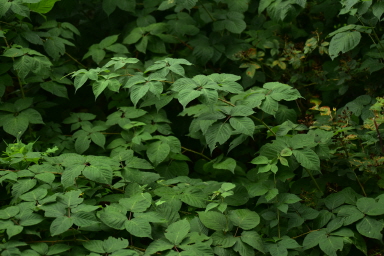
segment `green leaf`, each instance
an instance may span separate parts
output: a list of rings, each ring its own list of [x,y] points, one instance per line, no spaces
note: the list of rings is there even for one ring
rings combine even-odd
[[[218,246],[225,248],[233,247],[237,240],[236,239],[231,233],[225,233],[221,231],[217,231],[213,233],[211,237],[213,241],[213,245]]]
[[[205,208],[206,204],[206,196],[201,189],[195,187],[191,187],[187,189],[186,189],[181,196],[180,200],[187,204],[198,208]]]
[[[296,150],[298,149],[293,150],[293,154],[296,158],[297,161],[305,168],[312,170],[320,170],[320,160],[316,153],[313,150],[305,148],[303,149]]]
[[[231,126],[236,130],[234,131],[239,132],[252,137],[255,129],[255,125],[253,121],[250,118],[246,117],[233,117],[229,119]]]
[[[99,81],[95,81],[92,85],[93,92],[95,96],[95,98],[96,100],[98,96],[107,88],[110,81],[108,80],[101,80]]]
[[[174,247],[174,245],[165,239],[159,239],[157,240],[156,240],[151,243],[150,243],[145,252],[145,255],[151,255],[157,252],[162,251],[168,250]]]
[[[48,192],[47,189],[43,188],[37,188],[20,196],[20,200],[21,199],[25,201],[30,201],[35,202],[43,198],[47,195]]]
[[[228,5],[229,10],[234,11],[240,12],[244,12],[247,11],[248,7],[250,1],[248,0],[240,0],[236,1],[226,0],[225,1]]]
[[[41,88],[59,97],[68,98],[67,87],[66,89],[65,85],[59,84],[52,81],[48,81],[50,82],[45,82],[40,84]]]
[[[259,156],[255,158],[250,162],[253,164],[257,164],[255,165],[262,164],[269,164],[269,161],[267,157],[263,156]]]
[[[189,220],[184,219],[173,223],[166,229],[165,237],[172,243],[175,245],[179,245],[187,235],[190,230],[190,225],[188,221]]]
[[[258,11],[259,14],[261,14],[271,3],[275,1],[276,0],[261,0],[259,4]]]
[[[350,205],[344,205],[339,208],[338,209],[337,216],[339,217],[343,217],[345,226],[349,225],[363,218],[365,215],[354,206]]]
[[[207,212],[198,212],[200,220],[206,227],[217,231],[228,231],[230,226],[229,221],[223,214],[218,212],[213,211],[209,211]]]
[[[149,89],[149,86],[145,84],[143,85],[135,85],[130,88],[131,92],[130,96],[131,100],[134,104],[136,108],[136,106],[139,100],[143,98],[147,93]]]
[[[263,88],[270,90],[271,93],[269,94],[274,100],[279,101],[283,100],[290,101],[295,100],[301,97],[299,91],[288,85],[277,82],[268,82],[263,85]]]
[[[47,254],[48,250],[48,245],[45,243],[35,243],[37,244],[32,244],[30,245],[32,249],[42,255]]]
[[[42,0],[37,3],[32,3],[28,4],[28,7],[31,11],[43,14],[48,13],[53,7],[57,1],[61,1],[59,0]]]
[[[59,195],[58,197],[58,201],[67,207],[73,207],[78,205],[82,203],[84,199],[78,197],[80,196],[82,192],[79,190],[72,190],[68,192],[67,192],[63,195]]]
[[[263,253],[265,253],[265,250],[262,238],[261,237],[256,231],[243,231],[241,234],[241,240],[245,243],[251,246],[255,249]]]
[[[27,129],[29,124],[29,120],[28,116],[21,114],[14,116],[13,114],[9,114],[2,117],[3,119],[3,127],[4,131],[16,137],[23,135],[24,133]]]
[[[44,220],[43,216],[39,215],[40,214],[30,213],[26,213],[20,216],[20,218],[19,225],[24,226],[33,226],[40,223]]]
[[[93,132],[95,133],[91,133],[90,137],[92,141],[93,142],[99,146],[104,149],[104,147],[106,140],[105,135],[101,134],[103,133],[97,132]]]
[[[98,182],[104,184],[110,184],[112,183],[112,179],[113,173],[111,169],[105,166],[90,165],[92,166],[87,166],[83,171],[83,175],[87,178],[93,181]]]
[[[107,211],[103,211],[100,215],[100,220],[105,224],[110,227],[115,229],[122,230],[124,229],[125,221],[127,220],[127,216],[123,214],[120,212],[113,210],[109,210]]]
[[[112,253],[128,247],[129,243],[127,239],[117,238],[112,237],[108,237],[108,239],[104,240],[103,245],[104,251],[108,253]]]
[[[227,123],[217,123],[213,125],[207,130],[206,139],[207,143],[212,153],[212,152],[216,147],[217,142],[221,145],[225,143],[230,137],[232,133],[232,129],[230,125]]]
[[[21,233],[23,231],[23,227],[19,225],[12,225],[7,228],[7,232],[6,230],[9,239],[14,236]]]
[[[188,89],[184,89],[180,91],[179,92],[177,96],[177,97],[180,103],[185,108],[188,103],[189,103],[200,96],[203,93],[200,91]]]
[[[84,168],[85,167],[77,166],[76,167],[68,168],[67,169],[63,171],[63,173],[61,177],[61,182],[65,188],[66,188],[73,185],[74,184],[76,179],[81,173]],[[54,177],[53,178],[54,180]]]
[[[218,99],[218,92],[215,90],[203,88],[199,91],[201,92],[200,98],[203,103],[211,107],[213,107],[216,103]]]
[[[143,212],[148,209],[151,205],[152,201],[152,198],[150,194],[148,193],[141,193],[128,198],[120,199],[119,202],[122,205],[129,211],[134,212]]]
[[[378,202],[374,199],[372,198],[368,198],[365,197],[358,199],[356,203],[357,208],[362,212],[368,215],[375,216],[384,214],[384,206],[382,202]]]
[[[324,202],[328,209],[333,210],[341,205],[345,203],[345,197],[343,193],[333,193],[335,194],[330,194],[324,201]]]
[[[89,148],[91,141],[90,137],[86,136],[86,132],[83,132],[84,135],[78,137],[75,142],[75,148],[77,153],[81,154],[83,153]]]
[[[13,217],[19,213],[19,207],[17,206],[10,206],[2,210],[0,210],[0,219],[11,219],[9,218]]]
[[[240,238],[236,238],[237,240],[235,246],[234,245],[233,250],[239,253],[239,255],[244,256],[250,256],[255,255],[253,248],[247,244],[243,242]],[[276,255],[271,254],[274,256]],[[282,255],[281,253],[279,256]]]
[[[109,46],[110,46],[116,42],[118,38],[118,35],[111,35],[113,36],[109,36],[103,39],[99,44],[100,49],[103,49]]]
[[[278,110],[275,116],[278,123],[281,124],[288,120],[292,122],[296,122],[297,118],[297,116],[296,111],[287,107],[283,105],[279,105]]]
[[[82,245],[88,250],[92,252],[99,253],[104,253],[106,252],[103,245],[103,241],[97,240],[90,240],[88,241],[83,243]]]
[[[380,222],[370,217],[367,216],[365,217],[357,223],[356,227],[359,233],[364,236],[380,240],[382,239],[382,235],[381,232],[383,228],[383,224]]]
[[[98,223],[99,223],[93,213],[89,212],[76,212],[71,215],[71,217],[73,220],[74,224],[80,227],[85,227],[97,224]]]
[[[291,156],[293,152],[292,151],[290,148],[284,148],[280,153],[281,156]]]
[[[33,188],[36,184],[38,182],[34,179],[18,179],[17,183],[12,186],[12,196],[16,198]]]
[[[134,236],[139,237],[147,237],[152,238],[151,233],[151,226],[148,221],[142,218],[134,218],[130,220],[127,220],[125,223],[125,227],[128,232]]]
[[[35,176],[35,178],[45,183],[51,184],[55,178],[55,175],[52,173],[48,173],[49,172],[45,173],[40,173]]]
[[[147,155],[150,161],[156,166],[165,160],[169,154],[171,149],[169,145],[170,144],[165,143],[162,141],[157,141],[150,144],[149,145],[147,149]]]
[[[277,101],[273,99],[270,95],[266,95],[264,100],[261,105],[260,108],[261,109],[265,112],[271,115],[275,115],[277,111],[279,106]]]
[[[216,161],[213,165],[213,168],[219,169],[230,170],[233,174],[236,167],[236,161],[232,158],[225,158],[225,160],[221,162],[217,163]]]
[[[329,49],[329,53],[332,60],[339,56],[339,52],[345,53],[353,49],[359,44],[361,37],[361,33],[356,31],[346,31],[348,32],[344,32],[336,34],[332,39],[330,43]]]
[[[319,245],[320,249],[328,255],[333,256],[337,256],[337,253],[335,253],[339,250],[341,251],[343,248],[343,243],[344,245],[343,239],[342,237],[332,236],[322,236],[319,241]]]
[[[215,31],[220,31],[226,29],[230,32],[232,33],[239,34],[246,28],[246,24],[244,20],[244,15],[241,13],[232,11],[228,11],[226,14],[226,19],[214,22],[213,27]]]
[[[244,230],[248,230],[252,229],[257,226],[260,222],[260,218],[258,214],[255,212],[251,211],[247,209],[238,209],[229,212],[229,219],[232,221],[233,225],[237,226],[243,229]]]
[[[377,20],[380,20],[382,15],[384,12],[384,3],[382,2],[379,2],[375,3],[372,7],[372,11],[375,17],[379,19]]]
[[[61,216],[52,221],[51,225],[50,226],[50,230],[51,236],[59,235],[59,234],[63,233],[69,229],[73,224],[73,220],[70,218],[66,216]]]

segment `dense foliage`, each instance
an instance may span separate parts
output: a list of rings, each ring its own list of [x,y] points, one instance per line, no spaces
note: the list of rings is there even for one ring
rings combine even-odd
[[[384,4],[381,0],[58,0],[0,0],[0,132],[2,139],[0,165],[0,255],[188,255],[249,256],[266,254],[274,256],[299,255],[383,255],[384,200],[383,91],[384,32],[381,28]]]

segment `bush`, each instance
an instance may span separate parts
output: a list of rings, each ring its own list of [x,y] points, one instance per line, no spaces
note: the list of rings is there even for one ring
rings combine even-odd
[[[229,1],[97,0],[93,1],[69,0],[0,0],[0,35],[3,39],[0,69],[0,123],[3,137],[0,178],[0,217],[1,255],[228,255],[375,255],[381,254],[384,207],[384,187],[382,130],[384,100],[380,83],[383,65],[380,20],[384,10],[380,1],[305,1],[293,0]]]

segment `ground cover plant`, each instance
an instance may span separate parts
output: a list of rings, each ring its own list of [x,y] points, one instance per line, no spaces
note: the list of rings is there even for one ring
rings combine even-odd
[[[0,255],[197,255],[242,256],[265,255],[279,256],[294,255],[382,255],[384,251],[382,232],[384,225],[384,147],[383,32],[381,27],[384,5],[383,1],[343,0],[101,0],[0,0],[0,132],[2,137],[0,163]]]

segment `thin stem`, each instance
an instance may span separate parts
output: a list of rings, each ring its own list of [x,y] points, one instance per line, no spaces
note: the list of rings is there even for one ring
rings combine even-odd
[[[68,53],[66,52],[64,53],[74,61],[80,65],[85,68],[88,68],[86,66],[81,63],[76,59]]]
[[[215,20],[216,22],[216,20],[211,14],[207,8],[205,7],[203,3],[201,3],[201,5],[203,8],[207,13],[214,23]]]
[[[250,117],[256,121],[257,121],[263,124],[276,138],[276,133],[263,121],[262,120],[257,118],[257,117],[251,115]]]
[[[322,192],[317,182],[314,178],[311,172],[306,168],[304,168],[307,172],[311,178],[313,182],[314,182],[316,186],[320,193],[321,192]]]
[[[359,185],[360,186],[363,193],[366,198],[367,196],[367,195],[365,191],[364,187],[360,181],[360,180],[355,172],[355,170],[353,170],[353,172]]]
[[[317,230],[312,230],[307,232],[294,237],[291,238],[294,239],[295,239],[310,233],[313,232],[321,230],[322,229],[315,229]]]
[[[353,171],[353,172],[360,187],[365,197],[367,197],[367,195],[365,191],[364,187],[359,178],[355,172],[354,168]],[[349,154],[343,141],[342,139],[341,142],[341,143],[343,147],[345,154],[346,158],[349,159]],[[350,163],[351,168],[352,168],[352,164]]]
[[[239,227],[238,226],[235,232],[234,237],[236,237]]]
[[[25,94],[23,86],[20,78],[18,74],[17,77],[19,83],[20,89],[22,96],[22,98],[25,98]]]
[[[193,150],[183,147],[180,147],[186,151],[191,152],[193,153],[201,156],[209,161],[213,160],[203,154]]]

